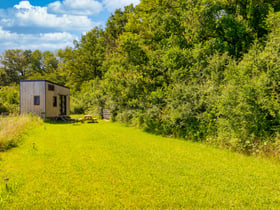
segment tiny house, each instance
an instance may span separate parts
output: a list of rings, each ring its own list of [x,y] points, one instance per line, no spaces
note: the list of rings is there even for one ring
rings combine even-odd
[[[20,80],[20,113],[22,114],[29,113],[33,113],[42,117],[43,118],[55,118],[59,116],[68,116],[70,113],[70,89],[67,87],[51,82],[47,80]]]

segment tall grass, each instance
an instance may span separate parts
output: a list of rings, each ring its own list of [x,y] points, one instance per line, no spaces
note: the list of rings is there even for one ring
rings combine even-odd
[[[30,115],[24,115],[20,116],[0,117],[0,151],[4,151],[12,147],[16,147],[20,140],[22,135],[29,129],[34,126],[42,123],[42,121],[39,117]]]

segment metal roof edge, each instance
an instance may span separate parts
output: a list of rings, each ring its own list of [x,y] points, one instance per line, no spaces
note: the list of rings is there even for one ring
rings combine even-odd
[[[48,80],[20,80],[20,82],[46,82],[59,86],[70,89],[69,87],[65,86],[52,82]]]

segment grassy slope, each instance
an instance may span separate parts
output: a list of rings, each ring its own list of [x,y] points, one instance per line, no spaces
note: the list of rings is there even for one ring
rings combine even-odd
[[[107,122],[102,122],[97,124],[69,125],[60,125],[46,124],[33,130],[20,147],[1,154],[0,170],[0,208],[41,209],[82,208],[86,209],[95,208],[140,208],[144,209],[189,208],[256,208],[260,209],[269,208],[280,208],[280,166],[267,161],[215,149],[202,145],[190,142],[159,137],[144,133],[139,130]],[[3,180],[5,176],[9,178],[7,190]],[[33,142],[35,142],[35,149],[33,149]]]

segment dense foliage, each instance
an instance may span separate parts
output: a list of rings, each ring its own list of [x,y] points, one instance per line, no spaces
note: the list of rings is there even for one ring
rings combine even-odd
[[[57,51],[56,53],[25,50],[7,50],[2,56],[0,69],[1,85],[18,84],[20,79],[43,78],[72,87],[73,112],[89,111],[101,115],[103,108],[111,110],[112,119],[143,127],[152,132],[207,142],[247,152],[258,152],[260,148],[267,150],[277,150],[279,142],[280,110],[280,98],[279,39],[280,5],[274,0],[249,0],[245,1],[217,0],[203,0],[199,1],[187,0],[158,0],[154,1],[142,0],[138,7],[128,6],[123,10],[116,10],[109,19],[105,28],[95,28],[81,37],[80,41],[74,41],[75,47]],[[4,102],[0,102],[0,108]]]

